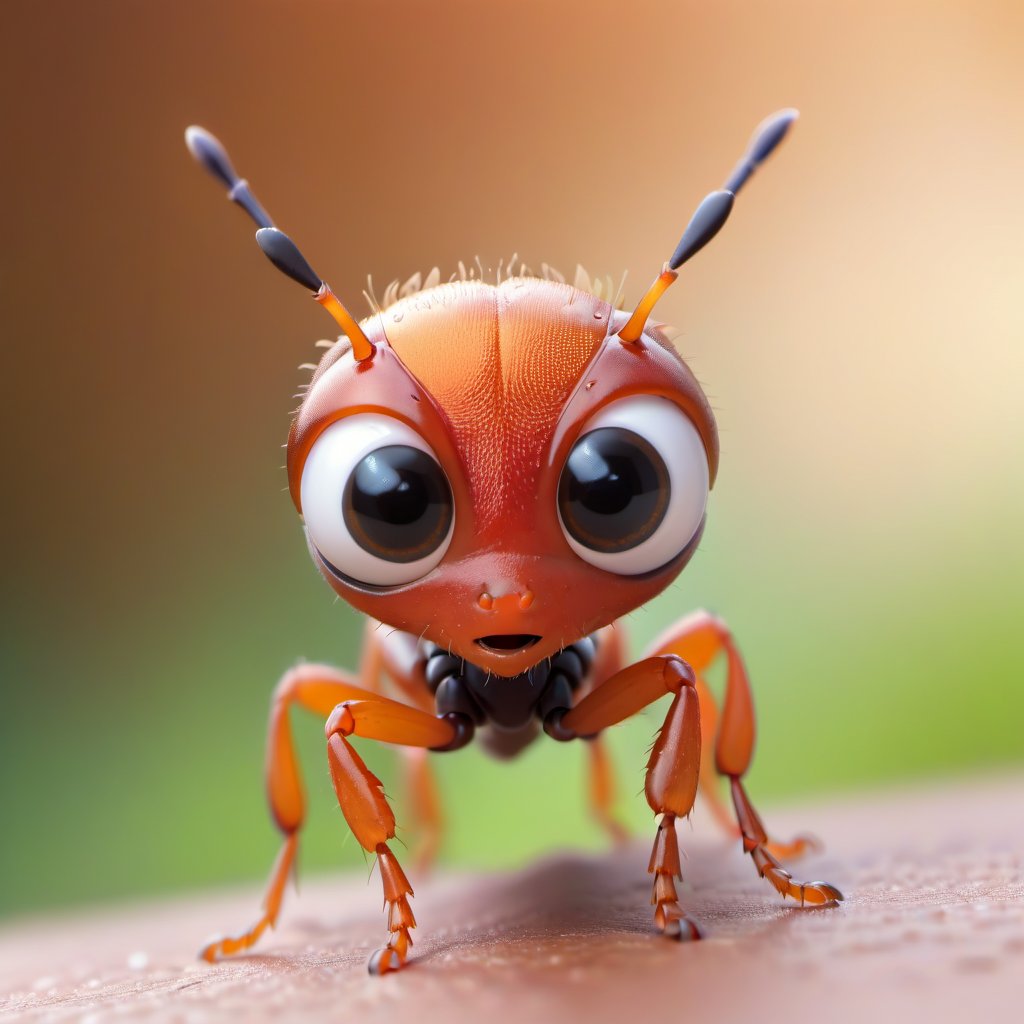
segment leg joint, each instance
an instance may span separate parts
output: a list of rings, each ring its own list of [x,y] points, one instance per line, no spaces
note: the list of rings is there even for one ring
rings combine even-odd
[[[453,728],[453,737],[443,745],[431,747],[434,752],[448,752],[460,749],[470,743],[474,737],[475,727],[474,721],[469,715],[454,711],[438,716]]]
[[[560,742],[566,742],[576,739],[578,735],[576,731],[565,725],[563,720],[570,709],[565,707],[551,709],[544,719],[542,724],[544,732],[553,739]]]
[[[664,663],[662,671],[663,679],[667,691],[677,695],[684,685],[695,689],[696,683],[696,676],[691,666],[678,655],[670,654],[664,656]]]
[[[571,709],[564,707],[558,707],[550,711],[543,719],[542,726],[545,733],[554,740],[561,742],[567,742],[577,739],[592,741],[598,738],[600,732],[578,733],[564,723],[564,718]]]
[[[336,706],[328,717],[325,726],[325,735],[328,740],[334,735],[349,736],[355,731],[355,720],[350,708],[354,701],[344,701]]]

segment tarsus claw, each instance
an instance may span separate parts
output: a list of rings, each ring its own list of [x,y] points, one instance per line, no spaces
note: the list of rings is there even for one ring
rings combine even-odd
[[[377,976],[392,972],[403,966],[403,962],[397,951],[389,945],[376,950],[368,960],[367,967],[369,974]]]

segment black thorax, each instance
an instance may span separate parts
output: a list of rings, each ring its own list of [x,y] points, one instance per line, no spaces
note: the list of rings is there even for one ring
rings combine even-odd
[[[573,703],[573,694],[582,685],[592,665],[597,645],[596,635],[591,635],[565,648],[555,656],[514,677],[499,677],[434,645],[428,646],[425,679],[435,698],[436,713],[439,717],[460,716],[475,726],[489,725],[504,731],[520,730],[534,718],[543,722],[553,710],[570,708]],[[463,729],[456,746],[462,746],[472,738],[472,729]],[[457,749],[454,744],[444,749]]]

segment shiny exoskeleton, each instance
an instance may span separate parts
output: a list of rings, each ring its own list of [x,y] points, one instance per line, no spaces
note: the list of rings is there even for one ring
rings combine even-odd
[[[762,878],[802,905],[834,905],[843,896],[828,882],[797,882],[779,863],[808,844],[772,844],[744,788],[756,736],[747,671],[729,629],[716,617],[701,611],[677,621],[638,662],[627,657],[622,618],[666,588],[684,568],[700,543],[719,460],[717,427],[707,397],[651,311],[683,265],[721,229],[743,184],[784,137],[797,113],[784,110],[763,123],[723,188],[703,199],[667,263],[631,314],[580,269],[572,285],[548,268],[539,278],[513,261],[492,275],[461,272],[443,284],[437,271],[388,288],[373,316],[357,321],[264,210],[213,135],[194,127],[185,134],[190,149],[258,226],[257,242],[276,268],[308,288],[344,331],[318,362],[292,423],[287,448],[289,488],[315,565],[334,592],[370,618],[358,672],[303,663],[284,675],[271,702],[266,775],[270,808],[284,839],[260,917],[246,931],[209,942],[201,954],[210,961],[248,948],[277,920],[306,809],[289,717],[297,706],[324,718],[328,764],[340,809],[360,845],[378,858],[387,911],[389,941],[370,958],[371,973],[384,974],[406,963],[415,926],[409,881],[391,849],[397,822],[380,785],[351,741],[359,738],[395,744],[406,754],[412,797],[409,807],[424,840],[420,861],[429,862],[440,841],[440,810],[428,757],[461,749],[476,737],[489,754],[510,759],[534,739],[587,740],[592,812],[615,840],[626,834],[612,813],[613,789],[601,733],[664,697],[670,702],[646,764],[645,798],[659,821],[650,863],[655,925],[668,937],[697,939],[702,932],[679,904],[680,855],[675,822],[690,813],[700,784],[716,817],[740,839]],[[725,660],[725,696],[720,712],[705,679],[717,659]],[[735,824],[715,788],[716,777],[728,780]]]
[[[555,738],[563,738],[557,731],[557,717],[572,706],[574,694],[579,690],[594,660],[599,638],[591,635],[566,647],[553,657],[512,677],[499,676],[455,656],[435,644],[427,646],[423,678],[434,695],[436,714],[453,722],[458,731],[457,740],[437,750],[459,749],[472,741],[475,727],[490,727],[485,737],[485,748],[500,756],[513,756],[536,737],[538,722]]]

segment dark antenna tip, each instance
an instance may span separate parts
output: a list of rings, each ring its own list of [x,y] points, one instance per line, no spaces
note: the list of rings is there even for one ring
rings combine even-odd
[[[200,126],[192,125],[185,130],[185,142],[194,159],[230,190],[240,180],[224,147],[216,137]]]
[[[755,131],[746,151],[723,188],[736,194],[753,173],[774,151],[782,141],[799,115],[799,111],[794,108],[785,108],[764,119]]]
[[[756,166],[763,162],[775,149],[781,142],[789,130],[791,126],[799,117],[799,111],[794,108],[786,108],[767,117],[756,129],[748,151],[748,157]]]
[[[676,279],[678,269],[710,242],[721,229],[731,213],[736,195],[758,166],[775,150],[799,115],[797,109],[785,108],[768,117],[758,126],[743,156],[733,171],[723,189],[708,194],[697,207],[676,248],[662,272],[641,299],[633,313],[618,334],[621,341],[634,344],[638,343],[654,306],[664,292]]]
[[[704,198],[693,215],[680,241],[668,263],[670,269],[677,270],[709,242],[720,230],[726,221],[733,207],[734,197],[732,191],[720,190],[711,193]]]
[[[256,233],[256,240],[262,251],[278,270],[315,293],[321,289],[323,282],[311,267],[292,240],[284,233],[275,227],[262,227]]]
[[[247,181],[239,177],[233,166],[225,148],[216,137],[203,128],[194,125],[188,127],[185,132],[185,142],[192,155],[213,177],[227,186],[229,199],[242,208],[260,228],[272,226],[273,221],[255,197]]]

